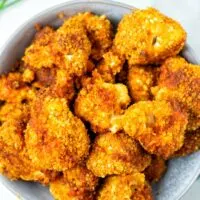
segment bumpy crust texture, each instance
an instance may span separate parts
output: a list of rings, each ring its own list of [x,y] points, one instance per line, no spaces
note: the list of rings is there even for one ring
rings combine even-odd
[[[200,127],[200,86],[199,88],[200,82],[200,68],[198,65],[194,65],[187,62],[184,58],[178,57],[174,57],[166,60],[161,67],[161,71],[160,76],[158,82],[158,87],[153,88],[152,90],[155,96],[155,100],[175,100],[181,103],[182,106],[186,111],[189,115],[189,122],[187,128],[189,130],[194,130]]]
[[[147,155],[137,143],[131,138],[123,133],[118,133],[114,134],[110,133],[105,133],[107,134],[102,134],[97,137],[94,143],[89,157],[87,162],[87,166],[96,176],[103,177],[107,175],[120,174],[128,174],[137,171],[143,171],[146,167],[150,165],[151,159],[150,155]]]
[[[129,107],[122,118],[122,126],[126,133],[132,137],[138,140],[145,150],[146,149],[149,153],[155,154],[162,157],[166,159],[176,151],[183,145],[185,130],[188,122],[186,113],[182,112],[178,104],[171,105],[171,103],[163,101],[141,101]]]
[[[50,191],[56,200],[94,200],[95,194],[95,189],[98,183],[98,178],[93,175],[85,166],[77,166],[72,169],[63,172],[64,175],[59,178],[56,180],[51,182],[50,185]]]
[[[107,83],[98,80],[94,83],[89,84],[79,92],[78,96],[75,102],[75,111],[76,115],[89,122],[94,132],[100,133],[108,131],[111,127],[111,120],[113,116],[122,114],[123,112],[123,108],[127,107],[130,101],[130,97],[128,95],[128,91],[126,86],[122,84],[115,84]]]
[[[145,177],[143,174],[139,173],[133,173],[133,174],[117,176],[111,176],[105,179],[105,181],[100,190],[97,199],[100,200],[109,200],[107,199],[113,200],[111,199],[120,200],[153,200],[152,192],[150,187],[148,183],[145,181]]]
[[[41,167],[36,167],[32,161],[30,160],[26,151],[24,139],[24,131],[26,127],[26,124],[29,119],[29,106],[25,104],[15,104],[7,103],[0,108],[0,120],[1,124],[0,129],[0,172],[8,177],[12,180],[22,179],[28,181],[35,181],[39,182],[43,184],[48,184],[50,180],[52,180],[56,177],[57,173],[49,170],[46,170]]]
[[[130,14],[125,15],[122,19],[119,24],[117,33],[114,40],[114,45],[117,51],[126,57],[130,64],[146,64],[157,63],[167,58],[178,54],[183,47],[186,39],[186,34],[184,30],[179,23],[170,18],[166,17],[154,8],[150,8],[143,10],[137,10]]]
[[[26,130],[25,140],[29,156],[36,165],[41,166],[47,169],[61,171],[68,169],[72,167],[76,164],[80,162],[88,155],[89,145],[89,136],[87,135],[87,131],[84,125],[81,120],[74,116],[68,108],[66,100],[63,98],[54,98],[48,94],[43,96],[38,96],[38,97],[33,104],[31,111],[31,117]]]

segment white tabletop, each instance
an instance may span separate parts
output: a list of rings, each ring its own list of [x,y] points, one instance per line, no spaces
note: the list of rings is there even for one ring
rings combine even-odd
[[[194,50],[195,50],[196,54],[200,56],[200,41],[199,37],[200,33],[200,16],[200,0],[167,0],[163,1],[157,0],[118,0],[120,1],[134,6],[140,8],[144,8],[148,6],[152,6],[156,7],[168,15],[180,21],[186,30],[188,34],[188,42]],[[55,5],[61,3],[68,1],[66,0],[21,0],[23,1],[15,5],[0,13],[0,49],[4,45],[6,41],[13,32],[22,24],[28,19],[37,13]],[[182,199],[183,200],[200,200],[200,180],[197,180],[192,187]],[[18,199],[0,183],[0,200],[14,200]]]

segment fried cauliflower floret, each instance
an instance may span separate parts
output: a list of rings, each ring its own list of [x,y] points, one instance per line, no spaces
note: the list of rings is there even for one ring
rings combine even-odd
[[[87,166],[96,176],[100,177],[104,177],[108,175],[119,174],[129,174],[136,171],[143,171],[146,167],[150,165],[151,159],[150,155],[146,154],[138,144],[131,138],[127,135],[123,133],[118,133],[114,134],[110,133],[98,135],[95,141],[90,154],[87,162]]]
[[[92,44],[92,46],[91,57],[96,60],[100,60],[102,58],[103,54],[105,54],[111,46],[112,45],[112,41],[113,35],[112,26],[111,22],[107,19],[105,15],[98,16],[88,12],[85,13],[80,14],[76,17],[82,18],[81,19],[84,24],[88,34],[88,36]]]
[[[200,82],[200,67],[189,63],[183,58],[179,57],[173,57],[175,58],[170,58],[165,61],[161,67],[161,71],[160,76],[158,82],[158,86],[152,89],[154,95],[156,100],[169,100],[174,99],[177,101],[179,101],[189,114],[189,121],[187,129],[194,130],[200,127],[200,86],[199,88]]]
[[[91,44],[87,36],[87,33],[83,23],[79,20],[74,20],[73,17],[66,20],[62,26],[55,31],[49,27],[45,27],[37,33],[35,39],[31,45],[26,49],[23,59],[25,66],[36,71],[43,68],[51,68],[55,67],[67,70],[68,76],[80,76],[84,74],[87,70],[87,65],[89,56],[91,53]]]
[[[131,173],[133,174],[116,176],[111,176],[105,179],[105,181],[100,190],[97,199],[100,200],[149,200],[153,200],[153,197],[151,188],[147,182],[146,183],[144,174],[138,173]]]
[[[128,91],[125,85],[121,84],[116,84],[106,83],[100,80],[98,80],[93,83],[87,84],[86,87],[82,89],[79,93],[77,98],[75,102],[75,111],[76,115],[89,122],[93,131],[96,132],[100,133],[105,132],[110,128],[111,128],[111,118],[116,115],[122,114],[123,112],[123,108],[127,107],[130,101],[130,99],[128,95]]]
[[[200,128],[194,131],[190,131],[186,132],[183,146],[176,152],[174,152],[176,153],[172,156],[175,157],[185,156],[197,151],[200,149]]]
[[[80,76],[84,74],[87,70],[87,67],[89,56],[91,53],[91,44],[87,36],[87,33],[83,23],[75,18],[71,18],[67,19],[61,27],[56,31],[54,47],[58,52],[60,56],[56,59],[56,64],[57,66],[68,70],[68,73],[76,76]]]
[[[163,101],[141,101],[129,107],[124,114],[121,120],[121,125],[126,133],[137,140],[138,140],[145,150],[152,154],[163,157],[165,159],[167,159],[176,151],[183,145],[184,137],[184,133],[188,122],[187,118],[187,114],[182,111],[179,106],[178,102],[171,103]],[[116,122],[114,120],[114,127]],[[116,120],[119,121],[119,119]]]
[[[25,100],[32,101],[35,97],[35,92],[31,88],[27,86],[25,82],[23,82],[22,74],[21,74],[17,72],[13,72],[6,75],[2,75],[0,78],[0,99],[1,101],[5,101],[9,103],[20,103],[24,101]]]
[[[31,161],[28,156],[26,150],[24,142],[24,131],[27,122],[29,118],[29,108],[24,104],[6,104],[0,108],[0,120],[1,124],[0,129],[0,173],[6,176],[12,180],[22,179],[28,181],[36,181],[44,184],[48,184],[50,180],[52,180],[56,177],[57,173],[55,172],[36,167]]]
[[[0,149],[1,150],[0,157],[0,173],[12,180],[16,180],[33,181],[38,182],[45,185],[48,185],[50,181],[55,179],[57,175],[57,172],[43,169],[36,167],[29,158],[26,151],[6,151],[4,150],[5,146],[0,143]]]
[[[33,42],[25,51],[25,54],[23,58],[22,59],[27,67],[34,69],[38,69],[43,68],[43,67],[48,68],[52,67],[55,63],[55,60],[54,49],[52,45],[52,43],[54,36],[55,32],[51,27],[47,26],[46,26],[38,32],[37,33]]]
[[[131,96],[134,101],[140,101],[151,100],[152,95],[151,94],[151,87],[155,85],[158,72],[158,68],[157,68],[150,66],[143,66],[133,65],[135,66],[130,66],[128,70],[128,85],[130,93]]]
[[[145,169],[144,173],[147,180],[151,182],[157,182],[162,178],[165,173],[167,169],[166,162],[163,158],[156,156],[152,156],[152,161],[150,166]]]
[[[106,82],[113,82],[115,81],[115,77],[117,73],[118,73],[122,70],[124,62],[125,61],[123,57],[118,55],[118,54],[113,51],[109,51],[103,55],[103,59],[102,60],[99,64],[97,68],[97,72],[101,75],[102,79]]]
[[[98,178],[93,175],[85,166],[78,166],[76,167],[66,171],[64,171],[64,175],[58,179],[50,183],[50,191],[54,197],[55,199],[60,200],[94,200],[95,193],[95,189],[98,183]]]
[[[89,136],[87,135],[87,131],[84,125],[81,120],[74,116],[69,109],[67,105],[67,101],[63,98],[57,98],[47,94],[43,95],[39,95],[33,104],[31,108],[31,118],[27,126],[25,137],[25,140],[29,156],[33,162],[38,166],[40,166],[50,170],[54,170],[61,171],[66,170],[72,167],[76,164],[80,162],[88,155],[89,145]]]
[[[124,55],[131,65],[138,64],[142,65],[145,64],[152,64],[160,62],[167,58],[178,54],[183,47],[185,43],[186,38],[186,34],[184,30],[179,23],[170,18],[166,17],[154,8],[150,8],[143,10],[137,10],[129,14],[125,15],[119,23],[117,32],[114,41],[114,45],[117,50],[120,54]]]

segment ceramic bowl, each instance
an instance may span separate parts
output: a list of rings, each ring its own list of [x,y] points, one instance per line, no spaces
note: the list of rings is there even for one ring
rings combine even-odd
[[[0,73],[9,71],[16,61],[18,59],[23,55],[25,49],[30,43],[35,33],[34,24],[37,23],[44,25],[48,24],[54,27],[58,27],[62,22],[57,17],[57,13],[64,12],[66,16],[71,16],[79,12],[90,11],[97,14],[104,14],[111,20],[115,27],[124,14],[129,13],[134,8],[125,4],[104,0],[92,0],[88,1],[84,0],[79,0],[61,4],[52,8],[48,9],[32,18],[28,22],[21,26],[7,42],[0,53]],[[168,166],[168,170],[167,172],[160,182],[153,186],[153,190],[156,200],[179,200],[196,179],[200,171],[200,151],[187,157],[170,160]],[[53,200],[47,188],[36,183],[17,181],[11,181],[0,175],[0,181],[11,191],[25,200]],[[183,50],[183,54],[191,63],[199,63],[191,48],[187,47]]]

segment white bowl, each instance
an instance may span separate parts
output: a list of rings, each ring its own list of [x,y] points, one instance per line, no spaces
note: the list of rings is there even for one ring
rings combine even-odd
[[[30,43],[35,33],[34,24],[37,23],[45,25],[47,24],[57,28],[62,22],[57,18],[57,14],[62,11],[66,16],[70,16],[75,14],[78,12],[90,11],[99,14],[104,14],[111,20],[114,25],[118,25],[117,24],[124,14],[129,13],[133,8],[127,5],[115,2],[104,0],[79,0],[61,4],[52,8],[48,9],[32,18],[25,24],[18,29],[13,36],[9,39],[7,43],[0,53],[0,73],[9,71],[14,64],[16,60],[20,58],[23,54],[25,49]],[[189,188],[196,179],[200,172],[200,151],[187,157],[176,159],[169,161],[168,166],[168,170],[166,174],[159,183],[153,186],[154,195],[156,200],[176,200],[180,199],[183,195]],[[25,200],[51,200],[53,199],[49,193],[48,189],[36,183],[17,181],[13,182],[2,176],[0,176],[0,181],[10,190],[17,195],[20,195],[21,198]],[[183,52],[183,54],[190,62],[194,63],[198,63],[193,51],[188,46]]]

